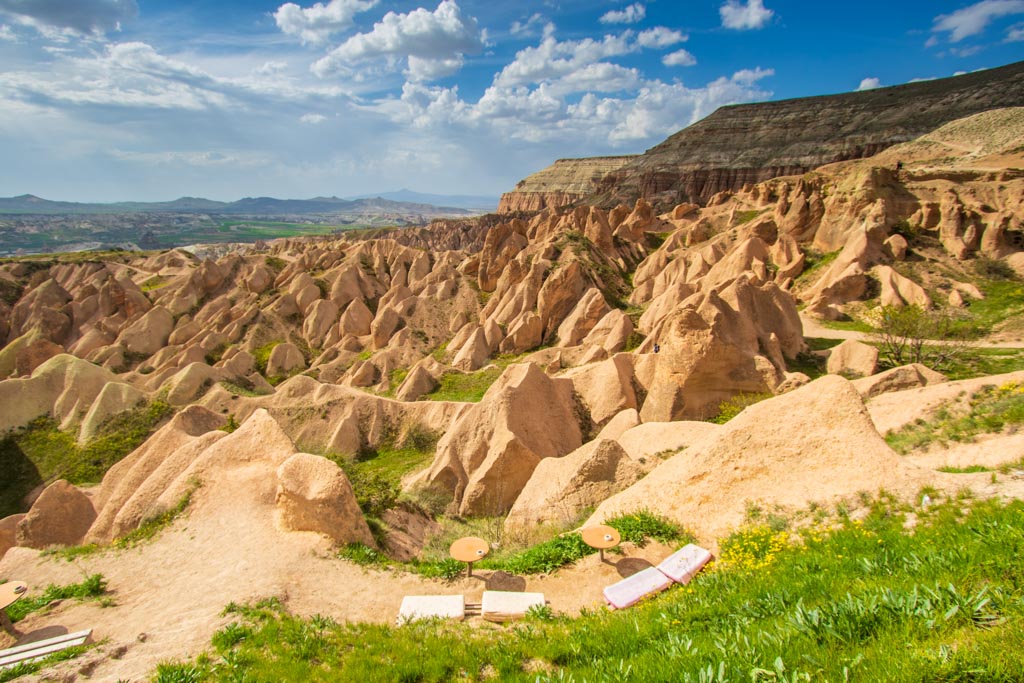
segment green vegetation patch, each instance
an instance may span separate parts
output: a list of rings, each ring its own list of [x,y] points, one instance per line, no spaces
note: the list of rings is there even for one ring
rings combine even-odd
[[[718,414],[707,421],[717,424],[724,424],[735,417],[747,407],[755,404],[759,402],[773,397],[773,393],[766,392],[762,393],[741,393],[719,404]]]
[[[14,603],[6,609],[12,622],[17,622],[34,612],[44,609],[53,601],[70,599],[85,600],[96,598],[101,596],[106,592],[107,584],[106,580],[102,574],[92,574],[80,583],[61,586],[50,584],[41,595],[31,598],[24,598]]]
[[[987,348],[969,347],[964,349],[942,367],[942,372],[951,380],[955,380],[1002,374],[1024,370],[1024,349],[1016,348]]]
[[[738,226],[743,225],[752,221],[764,211],[760,209],[752,209],[750,210],[739,211],[735,212],[735,225]]]
[[[154,291],[167,285],[174,280],[169,277],[155,275],[144,281],[140,286],[141,291],[146,292]]]
[[[432,392],[423,396],[420,400],[471,402],[479,402],[490,387],[501,375],[503,369],[495,367],[489,367],[473,373],[465,373],[454,371],[443,374],[440,379],[438,388]]]
[[[968,407],[962,411],[950,406],[941,407],[929,421],[921,419],[885,436],[886,441],[893,449],[902,454],[926,448],[933,443],[963,442],[972,440],[979,435],[1003,432],[1006,427],[1024,424],[1024,383],[1008,382],[1000,386],[986,386],[971,396]]]
[[[986,298],[979,300],[968,300],[968,311],[970,315],[972,326],[979,335],[991,333],[999,324],[1009,319],[1024,315],[1024,283],[1016,279],[1010,280],[993,280],[981,282],[977,285]]]
[[[269,358],[274,348],[283,342],[279,341],[272,341],[253,350],[252,354],[255,360],[256,365],[262,375],[266,375]]]
[[[841,250],[825,253],[809,250],[805,252],[805,267],[802,273],[798,276],[796,281],[798,284],[807,283],[811,281],[822,273],[823,269],[827,267],[836,260]]]
[[[163,400],[157,400],[149,404],[114,416],[101,427],[95,439],[82,447],[77,444],[75,433],[61,431],[56,420],[47,416],[37,418],[24,428],[9,433],[0,440],[0,469],[6,475],[0,483],[0,517],[24,511],[23,499],[39,485],[59,479],[65,479],[74,484],[90,484],[99,482],[108,469],[143,443],[167,417],[173,414],[173,408]]]
[[[419,621],[400,626],[340,623],[325,615],[303,620],[285,612],[279,603],[256,608],[236,608],[239,625],[223,629],[208,653],[191,662],[177,664],[197,681],[271,680],[508,681],[615,681],[730,682],[882,681],[901,683],[925,681],[1024,681],[1024,600],[1024,572],[1019,561],[1024,548],[1024,503],[988,501],[971,504],[952,499],[918,512],[919,521],[911,533],[904,529],[905,514],[894,504],[877,504],[863,523],[844,520],[835,528],[816,526],[788,535],[747,529],[725,542],[721,560],[686,585],[674,587],[625,611],[585,610],[577,619],[555,615],[488,629],[458,622]]]

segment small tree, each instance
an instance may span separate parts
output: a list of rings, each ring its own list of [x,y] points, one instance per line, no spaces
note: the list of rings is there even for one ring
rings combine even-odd
[[[898,366],[910,363],[921,363],[933,368],[938,369],[961,356],[968,347],[967,332],[969,326],[965,325],[964,314],[950,310],[926,310],[916,304],[901,307],[889,305],[881,308],[878,313],[874,331],[870,336],[880,347],[880,355],[891,365]]]

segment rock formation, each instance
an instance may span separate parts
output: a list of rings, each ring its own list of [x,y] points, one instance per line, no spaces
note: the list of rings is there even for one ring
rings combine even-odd
[[[502,194],[497,210],[499,214],[522,212],[535,212],[548,208],[557,209],[574,203],[582,198],[594,193],[601,178],[635,159],[631,156],[614,156],[577,159],[559,159],[549,167],[531,175],[518,183],[513,191]]]

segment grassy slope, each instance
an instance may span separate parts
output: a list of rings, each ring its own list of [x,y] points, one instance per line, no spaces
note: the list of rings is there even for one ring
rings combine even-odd
[[[88,484],[98,482],[109,468],[140,445],[174,411],[166,402],[158,401],[117,415],[102,426],[96,438],[84,446],[78,446],[75,433],[61,431],[55,421],[48,417],[38,418],[23,429],[4,435],[0,441],[0,470],[6,474],[0,481],[0,517],[25,511],[22,502],[26,495],[40,484],[63,478],[74,484]]]
[[[879,504],[863,524],[846,520],[837,529],[809,528],[795,544],[792,537],[756,527],[732,537],[718,565],[692,581],[623,612],[594,611],[577,618],[532,619],[519,625],[477,628],[466,624],[421,622],[400,627],[359,624],[338,625],[325,616],[306,621],[287,615],[275,601],[253,608],[234,608],[240,619],[213,637],[214,649],[193,663],[162,665],[155,680],[443,681],[496,679],[506,681],[1024,681],[1024,598],[1024,570],[1019,559],[1024,549],[1024,503],[953,501],[925,510],[913,534],[904,530],[904,514],[891,503]]]

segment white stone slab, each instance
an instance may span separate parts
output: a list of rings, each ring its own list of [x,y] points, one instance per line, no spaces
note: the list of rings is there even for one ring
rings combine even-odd
[[[419,619],[436,618],[463,620],[465,612],[465,606],[464,595],[454,595],[404,596],[397,619],[398,625]]]

